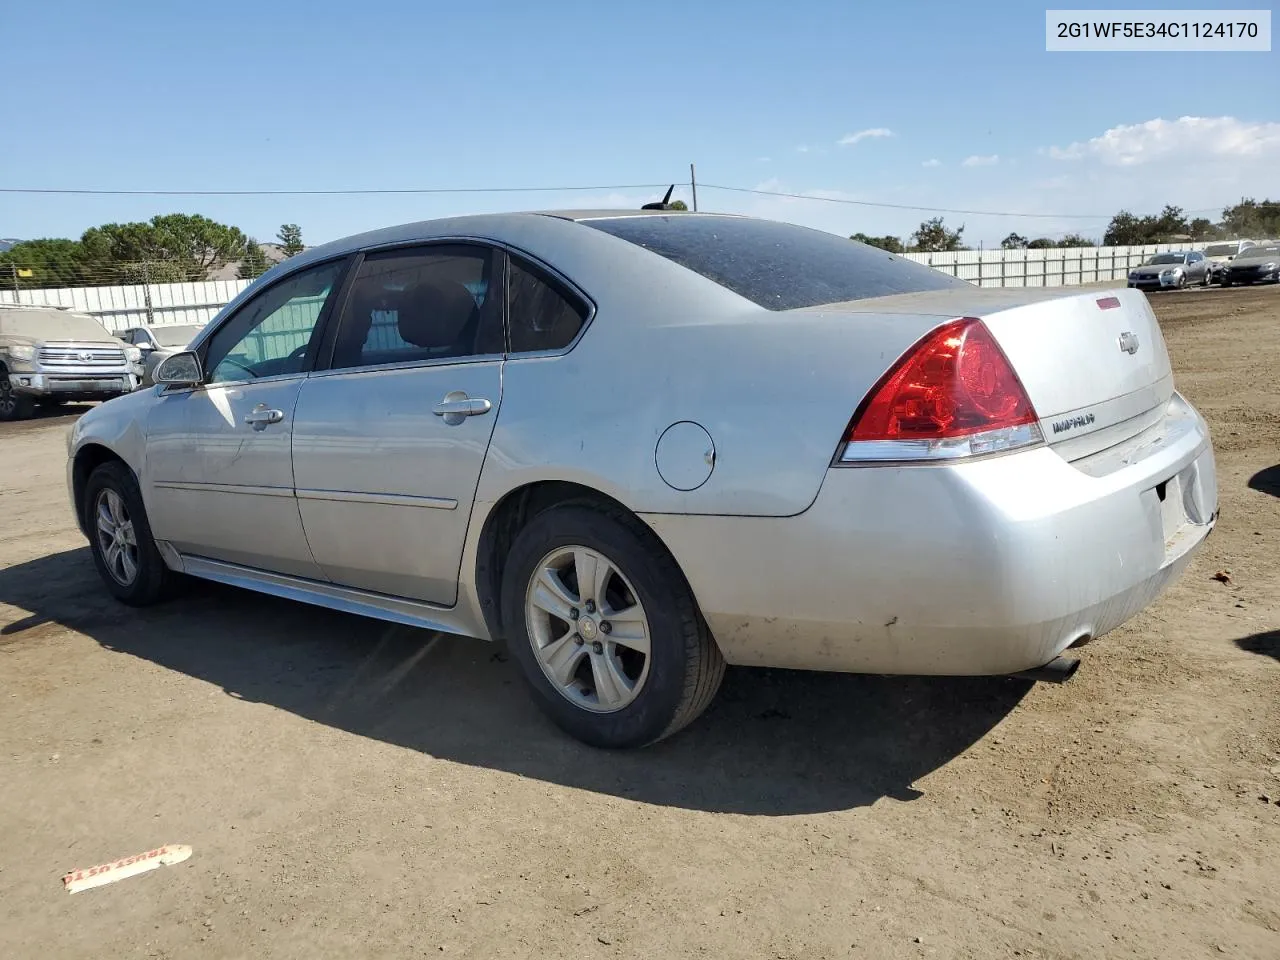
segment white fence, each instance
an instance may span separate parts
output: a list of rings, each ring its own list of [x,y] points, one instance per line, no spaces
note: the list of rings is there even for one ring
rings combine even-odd
[[[113,334],[150,322],[157,324],[193,324],[206,322],[251,282],[247,280],[219,280],[202,282],[121,286],[59,288],[0,291],[0,302],[67,307],[95,315]]]
[[[1130,269],[1156,253],[1204,246],[1198,245],[1151,244],[1142,246],[965,251],[905,254],[911,259],[983,287],[1053,287],[1123,280]],[[0,302],[70,307],[97,316],[112,333],[150,322],[158,324],[206,322],[251,282],[247,280],[220,280],[203,282],[102,287],[62,288],[0,291]]]
[[[908,258],[984,287],[1043,287],[1064,286],[1126,279],[1128,271],[1154,254],[1168,251],[1201,248],[1204,244],[1150,244],[1139,246],[962,251],[904,254]]]

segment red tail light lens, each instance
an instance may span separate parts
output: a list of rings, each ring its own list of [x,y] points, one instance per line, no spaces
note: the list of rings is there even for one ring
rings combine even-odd
[[[1019,444],[1039,439],[1038,418],[1024,387],[997,342],[979,319],[963,318],[944,325],[926,336],[887,373],[863,402],[844,438],[850,444],[877,441],[943,441],[1024,426]],[[986,451],[974,449],[951,453],[957,455]]]

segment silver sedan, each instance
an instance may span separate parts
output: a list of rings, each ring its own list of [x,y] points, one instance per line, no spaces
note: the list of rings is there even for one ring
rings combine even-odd
[[[80,418],[69,437],[68,478],[73,508],[107,588],[125,604],[155,603],[182,573],[394,622],[506,642],[536,700],[565,731],[597,746],[643,746],[681,729],[711,702],[727,663],[849,672],[1066,677],[1077,663],[1063,651],[1111,631],[1149,604],[1181,571],[1218,516],[1214,458],[1205,422],[1175,390],[1163,337],[1144,294],[1137,290],[980,289],[915,263],[837,236],[776,222],[711,214],[600,211],[477,216],[397,226],[311,249],[273,268],[228,305],[190,346],[161,364],[155,386],[106,403]]]

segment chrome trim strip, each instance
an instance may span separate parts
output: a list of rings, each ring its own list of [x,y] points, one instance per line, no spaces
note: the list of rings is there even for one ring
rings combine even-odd
[[[503,354],[497,354],[472,355],[399,361],[394,363],[380,364],[367,364],[351,367],[317,369],[309,375],[312,380],[345,375],[379,373],[483,362],[495,362],[504,360]]]
[[[152,481],[152,487],[159,489],[169,489],[199,492],[210,492],[291,498],[295,496],[294,490],[290,488],[195,482],[163,481]]]
[[[437,607],[423,602],[388,596],[256,569],[191,555],[183,555],[183,569],[189,575],[278,597],[295,600],[335,610],[415,627],[471,637],[454,608]]]
[[[458,507],[457,499],[381,493],[366,493],[345,491],[314,489],[297,489],[296,494],[297,498],[303,500],[362,503],[453,510]]]

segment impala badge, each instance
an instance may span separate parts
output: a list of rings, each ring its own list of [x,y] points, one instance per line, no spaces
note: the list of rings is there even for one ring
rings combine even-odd
[[[1139,339],[1137,335],[1129,331],[1125,331],[1119,335],[1119,347],[1122,351],[1132,355],[1136,353],[1139,348]]]

